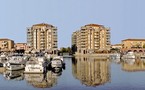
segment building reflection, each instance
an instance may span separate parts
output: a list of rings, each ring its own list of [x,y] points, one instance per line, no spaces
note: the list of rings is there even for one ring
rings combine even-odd
[[[125,59],[127,60],[123,60],[122,65],[122,70],[130,72],[140,71],[144,71],[145,69],[145,60],[135,59]]]
[[[57,80],[60,75],[61,75],[62,71],[61,69],[62,69],[61,67],[59,73],[58,71],[56,72],[53,70],[47,71],[47,73],[43,74],[25,74],[25,79],[28,83],[34,87],[39,88],[49,88],[55,86],[57,84]]]
[[[102,85],[108,82],[110,82],[110,64],[109,60],[104,60],[106,59],[102,60],[96,59],[93,57],[76,57],[72,59],[73,64],[72,65],[73,73],[74,77],[75,77],[81,81],[81,83],[86,85],[87,86],[93,86],[93,87],[95,86]]]
[[[3,75],[6,80],[14,80],[19,81],[24,80],[24,70],[20,70],[16,71],[5,70],[5,73],[4,71]]]
[[[0,74],[3,74],[6,70],[4,67],[0,67]]]

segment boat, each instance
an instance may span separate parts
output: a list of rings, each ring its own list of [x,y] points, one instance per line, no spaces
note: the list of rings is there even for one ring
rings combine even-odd
[[[63,57],[61,56],[57,56],[53,57],[53,59],[51,61],[51,68],[56,68],[54,69],[61,68],[63,67],[65,63],[64,64]]]
[[[45,72],[47,67],[49,63],[46,57],[33,57],[28,61],[27,62],[25,68],[24,74],[25,73],[44,73]]]
[[[24,55],[14,55],[9,57],[7,62],[5,64],[4,62],[4,67],[8,70],[20,70],[25,68],[25,66],[27,59],[22,56]]]
[[[115,53],[110,55],[110,59],[120,59],[120,54],[119,53]]]
[[[0,67],[3,67],[3,65],[8,59],[7,55],[5,55],[4,53],[0,55]]]
[[[135,59],[136,58],[134,52],[129,52],[121,57],[123,58],[121,59]]]

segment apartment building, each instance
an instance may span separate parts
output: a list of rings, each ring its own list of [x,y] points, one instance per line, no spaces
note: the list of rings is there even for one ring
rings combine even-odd
[[[98,51],[102,51],[106,50],[109,51],[111,46],[110,37],[110,28],[107,28],[102,25],[94,24],[90,24],[83,26],[80,28],[81,29],[77,31],[72,34],[72,45],[76,45],[77,49],[77,52],[80,53],[84,54],[89,53],[93,53]]]
[[[31,27],[27,28],[27,44],[29,49],[38,50],[48,50],[53,52],[51,53],[56,53],[57,47],[58,46],[57,43],[57,28],[54,26],[49,24],[43,23],[39,23],[41,24],[36,24]]]
[[[116,49],[120,49],[118,50],[122,49],[122,44],[115,44],[110,46],[112,47],[110,48]]]
[[[0,50],[3,51],[12,51],[14,48],[14,41],[10,39],[5,38],[1,38],[0,41]]]
[[[27,43],[15,43],[14,48],[15,46],[15,50],[27,50]]]
[[[123,52],[132,51],[137,52],[142,51],[140,52],[145,52],[145,39],[124,39],[126,40],[122,40],[122,50]]]

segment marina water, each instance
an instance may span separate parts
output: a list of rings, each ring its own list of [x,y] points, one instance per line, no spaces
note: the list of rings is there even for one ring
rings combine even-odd
[[[52,70],[48,70],[46,74],[25,74],[24,75],[23,70],[19,71],[9,71],[5,70],[2,68],[0,68],[0,82],[1,82],[0,86],[0,90],[144,90],[145,88],[145,64],[144,60],[136,60],[125,62],[121,60],[97,59],[96,59],[92,57],[77,57],[75,58],[64,58],[65,64],[65,68],[61,69],[60,72],[56,72]]]

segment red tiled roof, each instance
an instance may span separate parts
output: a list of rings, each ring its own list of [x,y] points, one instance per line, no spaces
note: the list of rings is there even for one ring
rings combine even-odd
[[[14,43],[17,44],[28,44],[26,43]]]
[[[52,26],[52,25],[44,23],[42,23],[33,25],[34,26]]]
[[[124,39],[126,40],[121,40],[124,41],[145,41],[145,39]]]
[[[115,45],[111,45],[114,46],[121,46],[123,44],[113,44]]]
[[[0,41],[6,40],[10,40],[11,39],[5,38],[1,38]]]
[[[99,27],[103,25],[95,24],[88,24],[84,26],[88,26]]]

